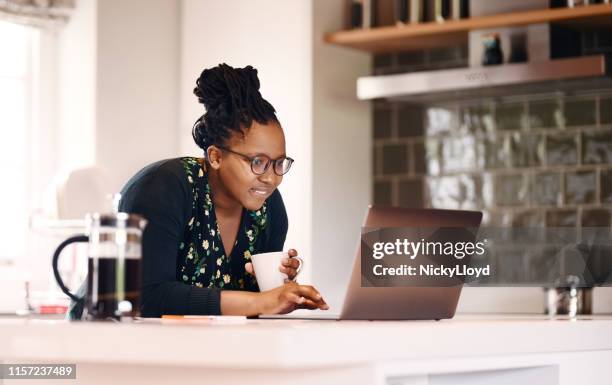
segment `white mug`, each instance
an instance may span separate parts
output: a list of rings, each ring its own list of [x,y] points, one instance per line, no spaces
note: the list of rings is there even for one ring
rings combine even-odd
[[[287,252],[280,251],[278,252],[272,252],[256,254],[251,256],[251,259],[260,291],[265,291],[273,289],[283,285],[288,277],[287,274],[283,273],[279,270],[283,258],[290,258]],[[294,259],[296,259],[300,262],[296,273],[296,277],[302,269],[303,261],[300,257],[292,257]]]

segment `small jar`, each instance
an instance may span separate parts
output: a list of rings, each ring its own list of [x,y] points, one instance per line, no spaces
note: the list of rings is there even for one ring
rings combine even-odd
[[[483,49],[482,64],[483,66],[503,64],[503,54],[501,46],[501,42],[500,37],[498,33],[494,33],[482,36]]]

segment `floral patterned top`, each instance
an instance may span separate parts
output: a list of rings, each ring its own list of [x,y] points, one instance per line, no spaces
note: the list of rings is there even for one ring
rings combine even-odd
[[[251,254],[258,252],[258,237],[268,229],[267,201],[258,211],[250,211],[244,208],[238,235],[230,255],[225,254],[216,217],[207,175],[204,163],[195,158],[181,158],[187,180],[192,189],[192,214],[179,247],[178,259],[180,266],[180,281],[198,287],[216,287],[224,289],[258,291],[256,279],[245,271],[244,264],[250,261]]]

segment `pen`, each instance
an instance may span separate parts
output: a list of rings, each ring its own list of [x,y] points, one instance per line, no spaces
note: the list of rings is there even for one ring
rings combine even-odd
[[[247,318],[246,316],[224,316],[202,315],[162,315],[162,320],[181,321],[190,321],[210,323],[230,323],[228,324],[237,323],[242,323],[246,322]]]

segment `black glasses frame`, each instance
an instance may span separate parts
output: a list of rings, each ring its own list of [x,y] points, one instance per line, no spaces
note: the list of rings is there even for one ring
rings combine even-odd
[[[269,168],[271,164],[274,164],[273,171],[276,175],[281,176],[287,173],[290,169],[295,159],[288,157],[283,157],[276,159],[272,159],[265,154],[257,155],[253,157],[232,150],[226,147],[215,146],[220,149],[242,157],[250,162],[251,170],[254,174],[258,175],[262,175],[266,173]],[[258,158],[266,158],[266,163],[263,172],[259,173],[255,171],[254,166],[254,161]],[[288,159],[289,163],[286,172],[282,173],[277,172],[276,165],[278,161],[283,161]]]

